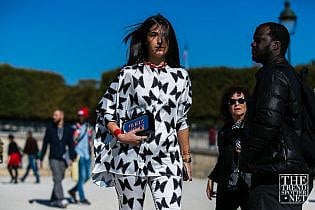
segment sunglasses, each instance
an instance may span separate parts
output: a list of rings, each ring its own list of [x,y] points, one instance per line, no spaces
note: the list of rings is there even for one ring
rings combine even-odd
[[[238,98],[240,99],[229,99],[228,104],[231,105],[235,105],[237,101],[239,104],[243,104],[247,101],[243,98]]]

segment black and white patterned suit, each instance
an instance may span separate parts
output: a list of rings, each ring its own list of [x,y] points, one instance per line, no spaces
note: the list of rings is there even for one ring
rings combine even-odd
[[[97,184],[103,187],[117,185],[117,177],[126,176],[133,176],[143,179],[165,176],[169,178],[174,177],[173,182],[180,182],[180,190],[181,188],[181,182],[182,168],[182,161],[177,136],[177,131],[187,128],[187,115],[192,103],[191,83],[187,71],[181,68],[172,68],[168,66],[159,69],[141,63],[133,66],[127,66],[122,69],[117,77],[111,84],[104,95],[99,104],[96,131],[96,138],[94,142],[96,158],[93,173],[93,181]],[[148,111],[154,115],[155,123],[155,133],[151,138],[144,141],[139,145],[135,146],[118,142],[116,138],[112,136],[106,128],[106,124],[111,121],[115,121],[121,128],[123,122],[129,120],[138,114],[139,111]],[[179,195],[171,195],[170,201],[164,201],[164,205],[155,203],[158,209],[162,209],[172,200],[180,200]],[[126,198],[124,203],[128,203],[128,198]]]

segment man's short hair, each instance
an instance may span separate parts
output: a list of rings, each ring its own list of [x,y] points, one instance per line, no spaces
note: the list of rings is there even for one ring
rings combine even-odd
[[[273,41],[280,41],[281,45],[280,53],[284,56],[290,43],[290,35],[286,27],[281,24],[273,22],[267,22],[258,26],[259,28],[261,27],[265,27],[267,26],[270,30],[270,35]]]

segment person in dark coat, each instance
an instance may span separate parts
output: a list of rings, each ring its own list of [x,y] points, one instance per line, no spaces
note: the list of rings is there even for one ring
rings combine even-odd
[[[247,202],[249,194],[250,180],[250,174],[242,172],[239,168],[239,159],[242,143],[245,139],[248,132],[246,123],[244,120],[247,109],[246,101],[248,97],[248,92],[245,88],[239,87],[232,87],[226,91],[222,98],[221,107],[221,114],[224,119],[225,123],[223,127],[219,132],[218,137],[219,154],[217,162],[214,168],[208,177],[208,180],[206,192],[209,199],[211,200],[215,195],[213,188],[214,182],[217,182],[216,210],[236,210],[239,206],[242,210],[247,209]]]
[[[249,136],[243,144],[241,154],[241,168],[252,172],[252,187],[249,199],[249,208],[255,210],[272,210],[302,209],[302,202],[284,203],[279,198],[279,174],[308,174],[308,169],[307,164],[301,154],[300,146],[300,138],[299,134],[302,128],[301,113],[301,88],[294,68],[289,64],[285,58],[285,54],[290,42],[290,36],[286,27],[280,24],[271,22],[267,22],[260,25],[256,28],[251,46],[252,48],[252,60],[263,65],[256,74],[256,84],[251,98],[248,104],[249,108],[248,112]]]
[[[62,181],[65,175],[65,171],[68,165],[71,165],[72,161],[76,158],[76,154],[74,150],[73,134],[73,130],[71,126],[64,123],[64,112],[61,110],[55,110],[53,114],[53,123],[47,127],[44,138],[40,158],[41,161],[40,164],[42,168],[42,162],[45,156],[48,145],[50,146],[49,162],[52,173],[54,185],[51,198],[51,205],[61,208],[64,208],[68,205],[65,201],[63,192]]]
[[[40,183],[40,177],[38,171],[37,160],[37,156],[39,151],[37,141],[32,135],[32,131],[28,131],[27,136],[27,137],[23,152],[28,155],[28,164],[25,173],[20,180],[23,182],[24,182],[27,177],[30,170],[32,170],[36,179],[35,183]]]

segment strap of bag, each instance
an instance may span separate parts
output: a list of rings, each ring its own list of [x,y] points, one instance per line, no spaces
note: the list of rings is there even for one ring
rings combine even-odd
[[[80,136],[76,141],[77,144],[82,140],[87,132],[88,128],[88,125],[86,125],[86,129],[85,129],[83,134],[81,135]]]

